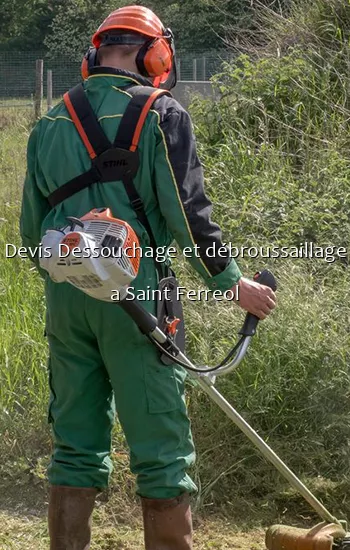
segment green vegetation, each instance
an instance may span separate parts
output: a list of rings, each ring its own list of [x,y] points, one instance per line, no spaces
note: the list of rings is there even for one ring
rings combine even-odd
[[[217,101],[195,99],[191,108],[201,157],[205,165],[208,193],[215,204],[214,217],[223,227],[226,239],[237,246],[296,246],[309,240],[320,246],[350,247],[349,70],[350,3],[346,0],[317,0],[311,3],[299,0],[292,5],[288,20],[263,7],[254,20],[258,42],[244,42],[244,54],[232,65],[226,65],[215,79]],[[246,360],[236,373],[218,382],[218,386],[244,416],[332,510],[341,517],[350,516],[349,490],[350,360],[349,256],[330,263],[320,259],[244,259],[238,261],[247,276],[266,266],[275,272],[279,281],[279,307],[270,320],[261,325]],[[29,473],[29,479],[41,482],[50,449],[46,416],[47,376],[45,367],[47,350],[43,332],[44,302],[41,281],[27,260],[1,260],[0,265],[0,452],[4,477],[13,482],[14,471]],[[196,504],[204,511],[220,511],[245,524],[267,524],[278,519],[315,520],[313,513],[226,418],[198,389],[189,387],[188,401],[199,458],[193,474],[200,490]],[[3,254],[6,241],[19,244],[18,221],[20,193],[25,167],[25,146],[29,131],[28,115],[9,111],[0,112],[0,190],[3,207],[0,217],[0,248]],[[230,303],[185,303],[188,333],[188,352],[197,363],[215,362],[229,346],[244,315]],[[114,445],[116,468],[113,486],[132,505],[133,480],[129,473],[121,430],[116,426]],[[177,270],[182,284],[191,288],[199,282],[181,260]]]
[[[4,1],[0,0],[0,7],[4,15],[0,24],[0,49],[23,51],[30,49],[36,51],[44,44],[52,55],[69,55],[73,59],[84,52],[89,44],[92,33],[96,30],[96,24],[102,21],[107,14],[123,6],[139,4],[151,8],[163,19],[165,24],[171,26],[182,48],[195,49],[201,51],[222,46],[221,38],[225,35],[225,25],[230,20],[236,24],[239,19],[245,22],[249,20],[250,2],[237,0],[199,0],[195,2],[167,0],[149,0],[145,2],[140,0],[18,0],[11,11],[7,10]]]
[[[13,51],[41,51],[43,44],[54,59],[58,55],[79,60],[89,44],[92,33],[96,30],[96,24],[100,23],[107,14],[125,5],[142,5],[154,10],[166,25],[173,29],[178,44],[187,51],[208,51],[223,47],[229,24],[232,28],[231,31],[236,35],[243,28],[253,27],[252,7],[258,2],[249,0],[198,0],[194,2],[182,0],[19,0],[8,10],[6,0],[0,0],[0,8],[3,15],[0,24],[0,50]],[[290,0],[263,0],[258,4],[271,6],[278,11],[288,7]]]

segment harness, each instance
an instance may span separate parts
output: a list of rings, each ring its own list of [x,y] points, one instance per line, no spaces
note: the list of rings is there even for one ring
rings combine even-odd
[[[52,208],[84,189],[96,183],[106,183],[114,181],[121,181],[129,198],[132,207],[139,221],[146,230],[149,236],[151,246],[155,252],[157,247],[154,235],[145,212],[143,203],[138,193],[133,180],[138,171],[140,163],[138,147],[142,129],[147,116],[156,99],[163,95],[173,96],[169,91],[146,86],[134,86],[127,88],[128,93],[132,96],[120,123],[114,142],[110,142],[103,130],[84,91],[83,84],[79,84],[63,95],[63,100],[82,141],[86,148],[91,160],[91,166],[89,170],[65,183],[49,195],[47,199]],[[161,269],[158,261],[156,265],[161,279]]]
[[[82,141],[86,148],[91,160],[91,166],[89,170],[65,183],[49,195],[47,199],[52,208],[84,189],[96,183],[102,184],[114,181],[121,181],[123,185],[138,220],[148,233],[150,244],[154,252],[155,260],[157,245],[141,199],[136,188],[133,180],[137,173],[140,165],[140,160],[138,152],[138,145],[145,120],[156,99],[163,95],[173,96],[169,91],[141,85],[127,88],[128,93],[132,96],[120,122],[115,140],[111,143],[104,132],[85,93],[83,85],[79,84],[63,95],[63,100]],[[183,351],[185,343],[184,323],[181,303],[178,299],[176,290],[178,284],[172,271],[168,266],[165,278],[160,262],[155,261],[161,293],[161,297],[157,301],[157,315],[160,327],[175,340],[177,344]],[[169,288],[170,299],[165,299],[164,288]],[[162,357],[163,362],[170,364],[169,358]]]

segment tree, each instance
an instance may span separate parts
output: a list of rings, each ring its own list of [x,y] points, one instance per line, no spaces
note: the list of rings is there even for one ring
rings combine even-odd
[[[52,57],[57,56],[57,52],[70,59],[79,59],[89,44],[93,33],[108,13],[125,5],[136,4],[148,7],[157,13],[166,26],[173,29],[178,50],[205,51],[225,48],[224,40],[228,27],[239,26],[249,27],[251,19],[251,4],[257,1],[269,3],[287,1],[285,0],[17,0],[8,10],[8,2],[0,0],[0,8],[2,15],[0,22],[0,48],[10,50],[36,50],[45,48]]]
[[[159,4],[164,5],[162,12],[162,18],[173,30],[180,50],[199,51],[206,51],[224,48],[225,28],[229,21],[236,21],[244,12],[246,2],[241,0],[198,0],[195,2],[189,2],[186,0],[182,0],[175,2],[153,2],[155,11]]]
[[[100,0],[62,0],[47,34],[44,43],[51,54],[58,50],[63,54],[72,58],[80,56],[90,43],[91,36],[105,16],[111,11],[125,5],[136,4],[148,7],[157,13],[166,26],[172,28],[179,49],[203,51],[224,46],[221,39],[225,34],[224,26],[229,19],[236,19],[242,11],[242,0],[197,0],[193,3],[186,0],[175,1],[163,0],[119,0],[115,1],[109,0],[104,1]]]
[[[0,49],[15,50],[19,51],[30,50],[36,50],[42,46],[43,38],[54,16],[55,11],[55,7],[59,2],[59,0],[17,0],[12,4],[9,10],[8,1],[0,0],[0,12],[2,16],[0,20]]]
[[[72,60],[81,58],[91,43],[91,37],[105,17],[112,11],[126,5],[135,4],[135,0],[61,0],[61,4],[58,9],[45,38],[44,43],[51,56],[56,55],[57,50],[62,55]]]

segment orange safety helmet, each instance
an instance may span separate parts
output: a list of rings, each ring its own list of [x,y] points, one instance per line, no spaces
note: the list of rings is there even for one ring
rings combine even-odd
[[[82,78],[87,78],[91,67],[96,65],[97,51],[101,45],[133,43],[140,43],[140,49],[136,58],[137,67],[143,76],[154,78],[153,85],[157,87],[161,86],[170,89],[176,84],[176,67],[173,35],[170,29],[165,29],[161,21],[150,9],[140,6],[127,6],[112,12],[102,23],[92,38],[93,48],[90,48],[83,61],[82,68]],[[127,42],[123,40],[123,30],[130,37],[134,32],[142,39]],[[166,86],[167,80],[171,86]]]

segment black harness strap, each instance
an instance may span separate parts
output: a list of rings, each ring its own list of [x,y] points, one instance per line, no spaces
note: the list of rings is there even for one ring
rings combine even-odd
[[[91,185],[100,181],[100,175],[94,165],[92,167],[89,171],[82,174],[71,180],[57,189],[49,195],[47,199],[51,207],[53,208],[68,198],[77,193],[83,189]]]
[[[125,177],[122,180],[126,192],[130,201],[132,207],[139,221],[145,228],[149,236],[151,246],[155,253],[157,246],[149,221],[145,212],[143,202],[138,194],[132,179]]]
[[[69,91],[69,97],[76,114],[89,138],[89,140],[95,151],[97,156],[101,154],[111,147],[111,143],[105,134],[85,94],[82,84],[78,84]]]
[[[132,100],[130,101],[120,122],[114,142],[114,147],[119,148],[130,148],[132,143],[139,120],[145,105],[155,91],[154,87],[142,86],[133,86],[127,90],[132,96]],[[153,233],[146,214],[144,208],[142,201],[136,189],[132,178],[125,176],[122,180],[131,204],[140,222],[145,228],[149,235],[151,246],[155,252],[157,247]],[[164,95],[172,95],[168,92],[164,91]]]
[[[144,107],[151,95],[155,92],[155,88],[144,86],[133,86],[126,91],[132,95],[132,99],[129,103],[121,120],[118,129],[114,142],[115,147],[125,148],[129,149],[131,145],[140,116]],[[163,95],[172,95],[168,92],[164,91]]]
[[[87,98],[82,84],[78,84],[68,92],[69,99],[72,105],[76,115],[84,129],[95,152],[97,157],[109,149],[112,145],[103,130]],[[52,208],[83,189],[88,187],[93,184],[101,181],[101,175],[93,160],[91,169],[84,173],[74,178],[58,188],[48,196],[47,200]]]

